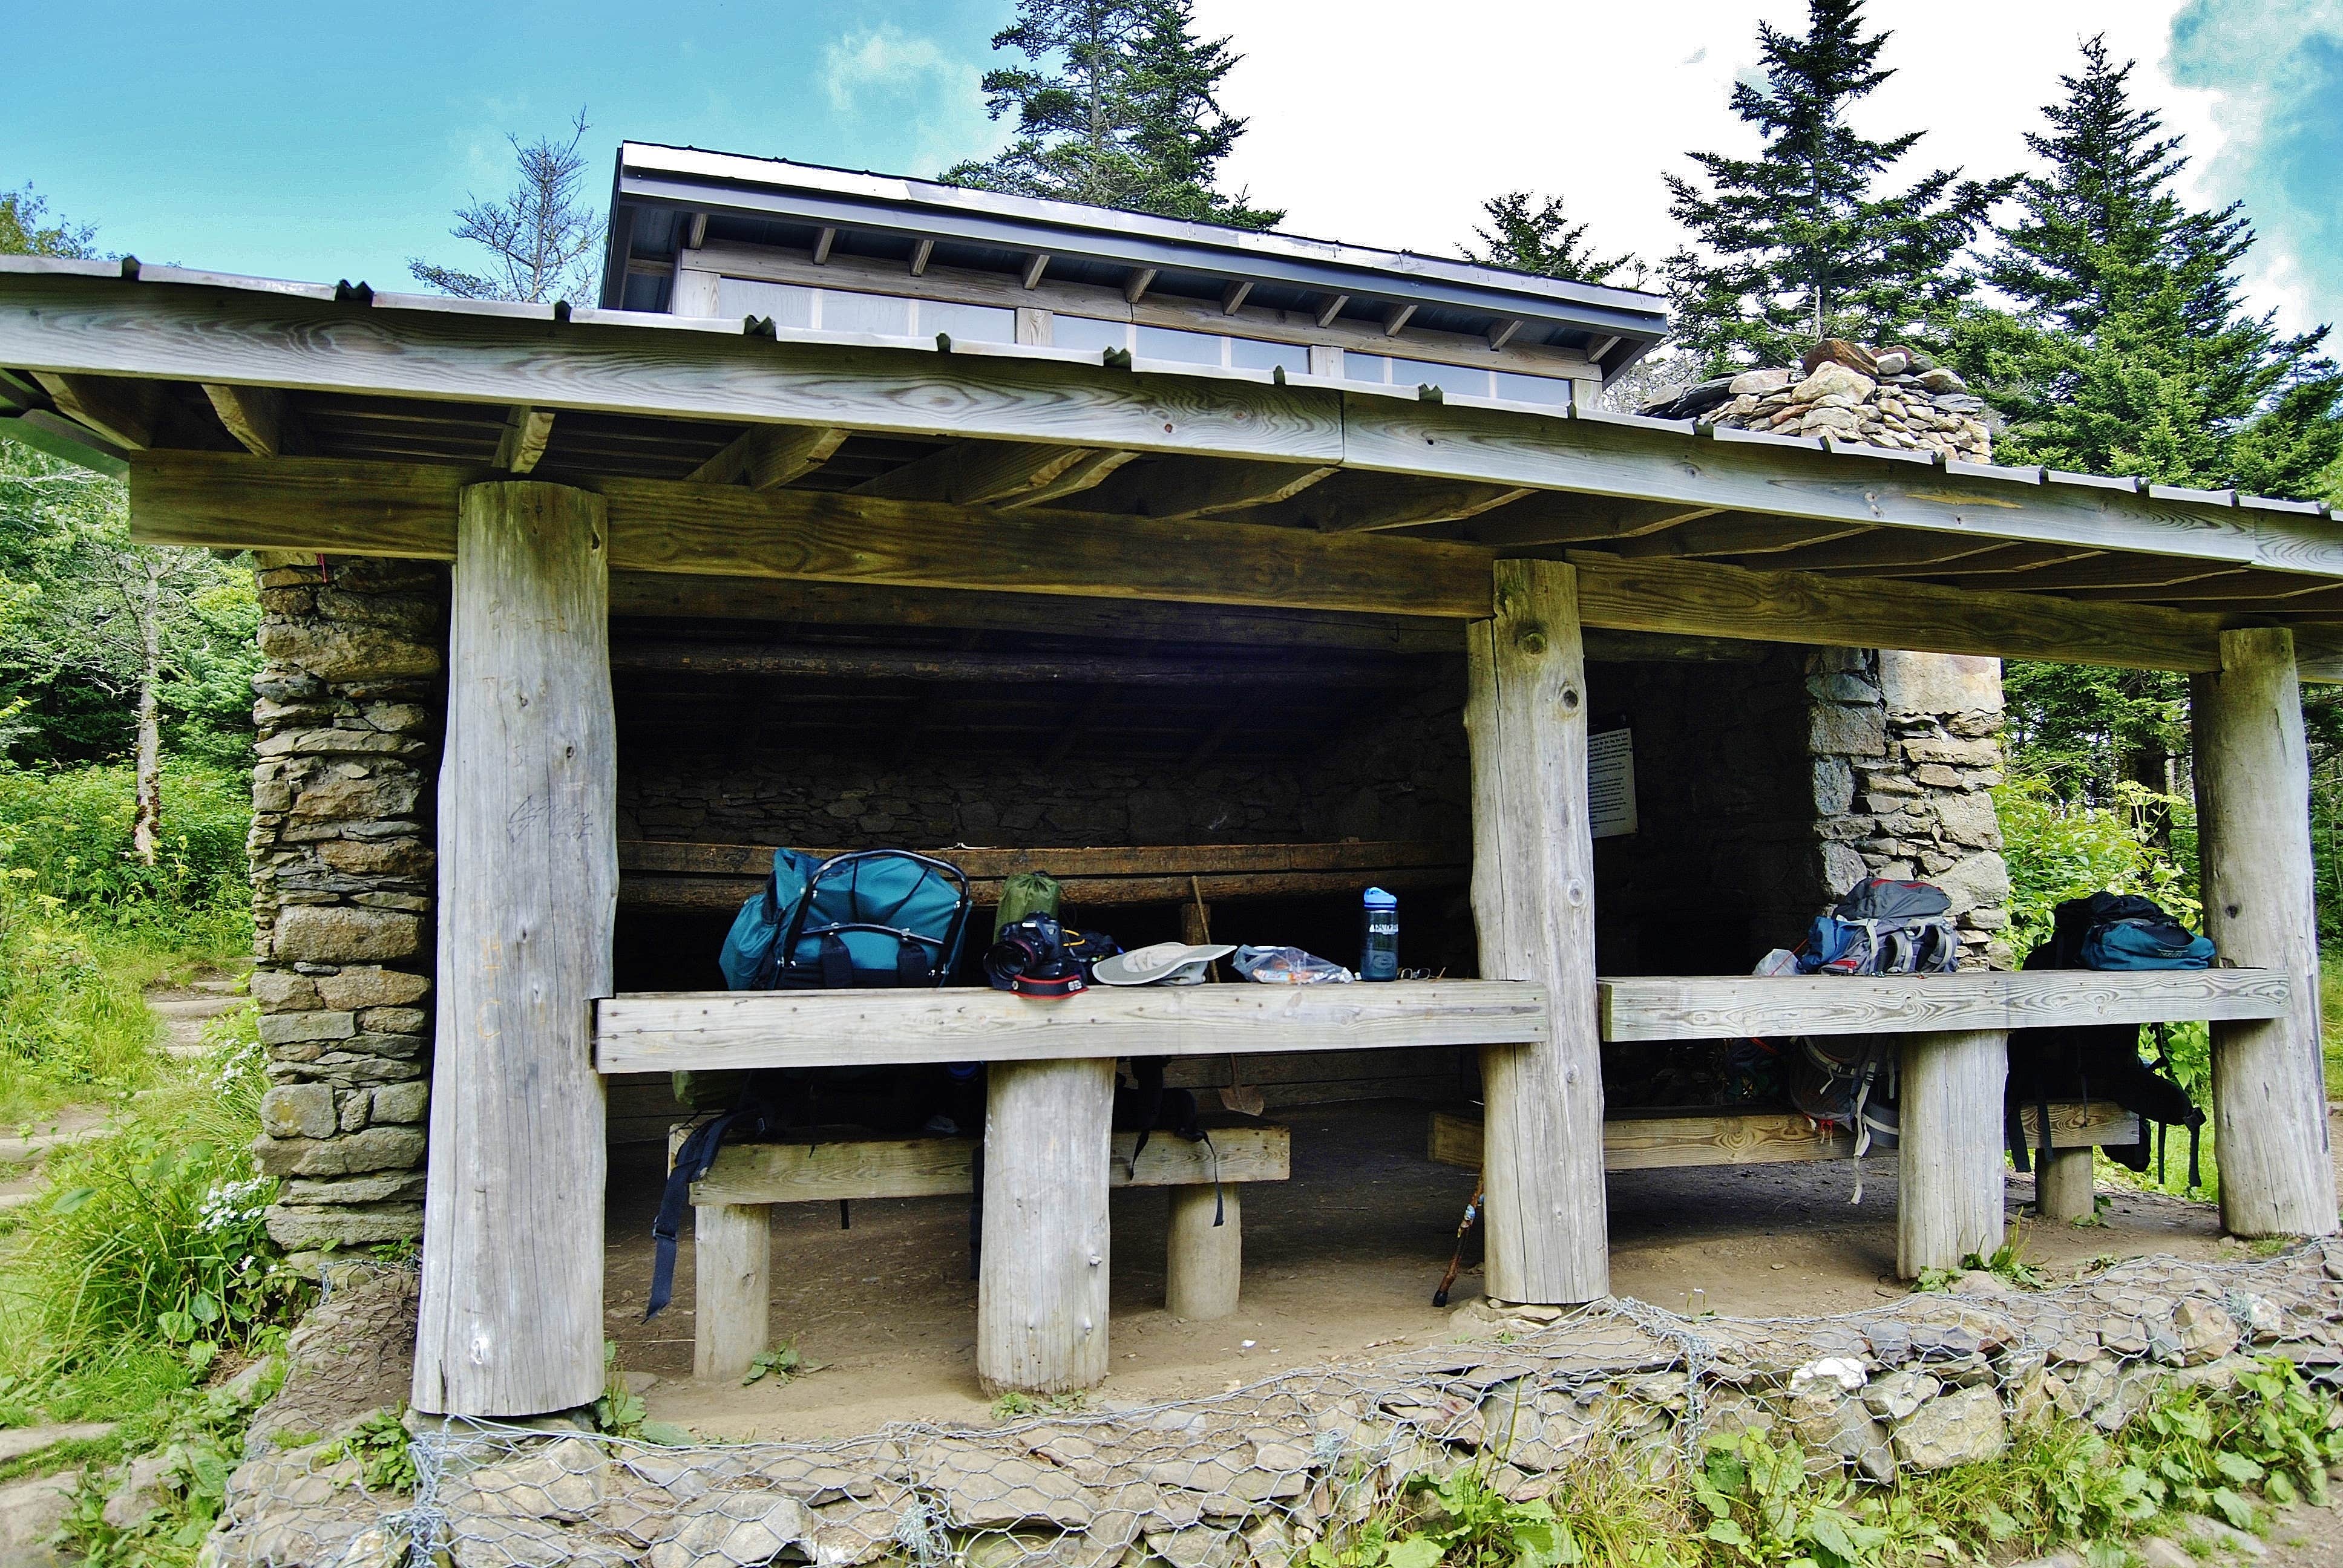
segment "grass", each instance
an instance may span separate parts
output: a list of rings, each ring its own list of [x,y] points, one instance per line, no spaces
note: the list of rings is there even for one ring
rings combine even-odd
[[[2326,1088],[2329,1101],[2343,1100],[2343,959],[2322,960],[2320,981],[2322,1020],[2322,1037]]]

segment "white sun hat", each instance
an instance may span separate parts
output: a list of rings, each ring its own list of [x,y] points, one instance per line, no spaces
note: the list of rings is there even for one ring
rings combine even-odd
[[[1093,983],[1113,986],[1138,986],[1154,984],[1185,985],[1203,982],[1209,963],[1234,952],[1234,944],[1193,945],[1164,941],[1111,956],[1098,962],[1092,969]]]

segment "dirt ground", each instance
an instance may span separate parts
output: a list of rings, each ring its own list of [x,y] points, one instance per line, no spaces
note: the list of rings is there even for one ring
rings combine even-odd
[[[1244,1189],[1244,1299],[1236,1316],[1210,1323],[1176,1320],[1161,1309],[1167,1195],[1141,1189],[1111,1195],[1111,1374],[1096,1400],[1150,1401],[1214,1392],[1282,1371],[1453,1336],[1449,1312],[1430,1304],[1473,1176],[1425,1160],[1426,1109],[1386,1102],[1277,1113],[1293,1130],[1292,1180]],[[648,1293],[661,1151],[639,1145],[613,1156],[608,1253],[609,1329],[628,1369],[659,1374],[648,1396],[653,1416],[726,1438],[843,1436],[896,1419],[975,1420],[987,1412],[973,1370],[974,1285],[969,1277],[966,1201],[944,1199],[858,1201],[845,1231],[834,1204],[775,1208],[773,1342],[789,1342],[818,1371],[783,1384],[694,1386],[690,1380],[692,1243],[685,1237],[675,1303],[654,1323],[639,1322]],[[1609,1180],[1614,1290],[1676,1312],[1778,1317],[1844,1312],[1906,1291],[1894,1278],[1896,1184],[1893,1154],[1867,1161],[1859,1207],[1852,1161],[1622,1172]],[[2054,1276],[2100,1257],[2162,1252],[2196,1260],[2237,1255],[2210,1205],[2146,1195],[2118,1195],[2099,1227],[2026,1226],[2026,1258]],[[1470,1302],[1481,1290],[1476,1239],[1453,1302]],[[2031,1197],[2031,1181],[2013,1177],[2006,1195],[2013,1218]]]

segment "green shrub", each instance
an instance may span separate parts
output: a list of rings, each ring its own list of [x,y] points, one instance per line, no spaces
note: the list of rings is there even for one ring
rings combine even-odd
[[[2054,907],[2062,901],[2105,890],[2153,897],[2177,918],[2193,925],[2200,910],[2193,864],[2174,851],[2193,840],[2193,813],[2187,802],[2127,783],[2119,787],[2114,805],[2097,806],[2059,799],[2049,778],[2016,771],[1992,791],[2011,880],[2009,945],[2018,958],[2050,935]],[[2156,826],[2168,819],[2175,849],[2158,843]]]
[[[66,769],[0,769],[0,866],[30,873],[33,890],[105,923],[170,922],[216,906],[241,907],[249,902],[246,845],[251,819],[249,776],[240,772],[177,760],[165,764],[162,779],[163,812],[156,865],[142,866],[133,853],[132,832],[136,804],[134,770],[119,764]]]
[[[0,876],[0,1119],[14,1123],[74,1090],[123,1091],[143,1085],[153,1070],[156,1023],[141,1000],[136,975],[106,961],[83,923],[56,902],[26,891],[29,878],[21,869]]]

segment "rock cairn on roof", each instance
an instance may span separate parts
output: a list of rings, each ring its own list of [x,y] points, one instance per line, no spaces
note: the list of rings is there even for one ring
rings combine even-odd
[[[1790,436],[1827,437],[1835,442],[1943,453],[1964,461],[1991,461],[1991,419],[1983,399],[1968,392],[1961,377],[1921,351],[1901,345],[1875,347],[1828,337],[1809,349],[1797,367],[1759,368],[1705,381],[1638,410],[1646,417],[1682,419]]]

